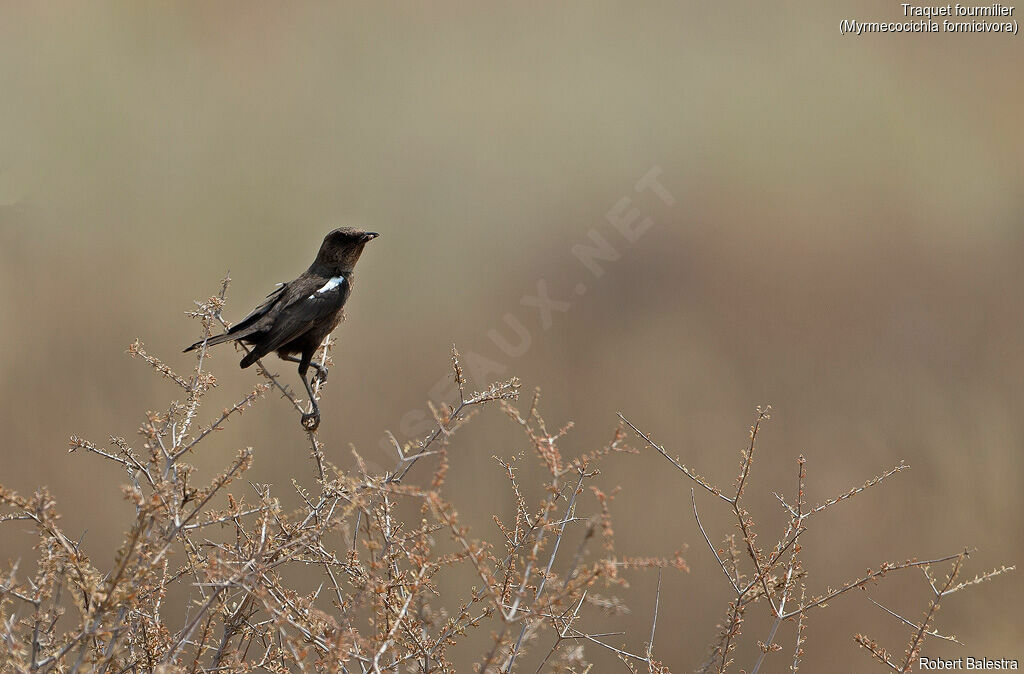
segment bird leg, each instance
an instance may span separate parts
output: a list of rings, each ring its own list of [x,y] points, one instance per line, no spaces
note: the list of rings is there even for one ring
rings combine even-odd
[[[307,376],[308,369],[311,364],[311,354],[308,355],[304,354],[299,364],[298,373],[307,391],[312,408],[311,412],[302,415],[301,420],[301,424],[306,430],[311,432],[316,430],[320,422],[320,413],[311,384]]]
[[[326,382],[329,372],[327,368],[312,360],[307,364],[317,370],[314,376],[314,382],[318,381],[321,385]],[[280,356],[281,359],[287,361],[301,364],[302,360],[295,356],[289,355],[287,356]]]

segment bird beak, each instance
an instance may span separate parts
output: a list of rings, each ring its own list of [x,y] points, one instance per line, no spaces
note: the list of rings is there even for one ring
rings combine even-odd
[[[363,242],[367,242],[381,235],[376,232],[365,232],[362,237]]]

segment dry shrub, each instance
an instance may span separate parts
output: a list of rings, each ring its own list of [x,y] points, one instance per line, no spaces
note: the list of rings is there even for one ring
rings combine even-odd
[[[523,672],[529,646],[530,671],[594,672],[586,655],[596,649],[617,658],[629,671],[669,672],[655,656],[662,569],[688,570],[680,553],[669,559],[622,555],[616,549],[610,503],[618,491],[605,492],[593,483],[601,460],[613,453],[637,452],[626,444],[627,428],[666,458],[683,476],[733,513],[738,531],[716,548],[701,523],[692,489],[691,506],[700,531],[734,594],[701,672],[729,671],[746,612],[759,603],[774,617],[752,672],[783,647],[776,640],[782,622],[793,623],[788,659],[778,654],[773,669],[799,667],[807,615],[839,596],[895,572],[920,569],[935,595],[919,622],[878,605],[910,630],[910,642],[899,660],[865,635],[854,637],[879,662],[896,671],[909,671],[926,638],[949,639],[933,627],[940,599],[1009,570],[1005,567],[958,583],[968,551],[935,560],[891,562],[833,589],[808,597],[799,538],[820,513],[901,472],[903,464],[817,507],[804,501],[805,462],[799,458],[796,498],[776,497],[789,516],[783,536],[767,550],[756,543],[756,523],[742,501],[766,410],[758,410],[734,488],[727,493],[684,465],[623,417],[606,446],[570,459],[557,446],[569,426],[549,431],[538,409],[538,394],[524,411],[513,406],[520,384],[513,379],[471,394],[454,348],[452,362],[460,398],[457,405],[434,408],[436,428],[420,442],[394,445],[396,463],[388,470],[374,471],[356,454],[358,470],[344,473],[326,461],[315,431],[307,436],[319,479],[311,490],[291,481],[304,506],[287,512],[268,486],[242,483],[241,493],[231,491],[252,463],[253,450],[245,449],[216,476],[204,478],[187,461],[213,434],[275,387],[301,412],[304,405],[261,363],[262,382],[205,426],[198,423],[201,404],[216,380],[204,367],[205,348],[198,350],[194,372],[182,377],[135,342],[128,350],[181,388],[184,400],[146,416],[139,447],[113,436],[107,448],[73,436],[70,446],[118,464],[129,476],[123,492],[136,514],[110,569],[97,568],[60,525],[53,499],[42,489],[29,498],[0,488],[1,522],[30,521],[38,535],[36,568],[22,574],[14,563],[0,584],[0,664],[5,672],[361,672],[454,672],[455,650],[475,630],[491,630],[491,645],[472,659],[477,672]],[[532,504],[520,487],[516,459],[496,461],[508,480],[516,514],[507,522],[495,515],[497,541],[474,538],[444,494],[452,437],[480,405],[499,404],[526,436],[545,477],[540,499]],[[633,569],[657,570],[659,587],[651,608],[651,628],[641,639],[586,630],[587,610],[615,615],[625,610],[613,592]],[[191,312],[209,336],[221,318],[228,279],[217,294]],[[475,584],[442,597],[437,580],[443,571],[468,568]],[[317,590],[303,594],[288,585],[290,568],[321,575]],[[434,472],[425,487],[403,481],[412,466],[431,456]],[[330,344],[325,342],[320,362],[328,364]]]

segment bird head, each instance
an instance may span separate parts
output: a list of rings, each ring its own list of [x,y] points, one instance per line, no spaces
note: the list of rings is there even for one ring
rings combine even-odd
[[[331,272],[346,271],[351,271],[354,267],[361,254],[366,243],[379,236],[378,232],[371,232],[353,227],[342,227],[329,232],[324,239],[312,267],[320,267]]]

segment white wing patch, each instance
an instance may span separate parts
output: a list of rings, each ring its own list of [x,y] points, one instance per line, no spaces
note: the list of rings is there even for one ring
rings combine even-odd
[[[310,295],[308,299],[314,299],[318,295],[329,292],[346,282],[344,276],[331,277],[321,288],[320,288],[313,294]]]

